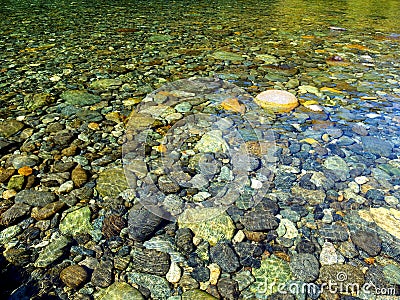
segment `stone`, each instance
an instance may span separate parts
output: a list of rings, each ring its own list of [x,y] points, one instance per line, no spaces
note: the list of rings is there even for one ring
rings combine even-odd
[[[138,290],[127,283],[123,282],[115,282],[107,288],[101,291],[101,293],[95,298],[98,300],[143,300],[145,299],[141,293]]]
[[[340,179],[344,181],[348,177],[350,170],[346,162],[340,157],[336,155],[334,156],[330,156],[324,161],[323,165],[325,168],[334,172],[338,175]]]
[[[169,270],[170,266],[170,257],[168,254],[152,249],[142,249],[135,247],[131,250],[131,254],[133,265],[133,269],[138,272],[152,274],[162,276],[167,274]]]
[[[374,222],[377,226],[386,231],[398,239],[400,239],[400,230],[399,232],[400,224],[400,211],[393,208],[387,209],[389,208],[380,207],[378,208],[371,208],[368,210],[360,210],[358,213],[361,218],[369,222]]]
[[[20,168],[19,167],[18,172],[19,174],[24,176],[28,176],[32,174],[33,172],[32,168],[28,166],[24,166]]]
[[[160,299],[164,299],[168,298],[171,294],[171,290],[168,282],[165,278],[155,275],[142,273],[132,272],[128,272],[126,275],[129,282],[145,287],[150,291],[152,298]]]
[[[5,211],[0,215],[0,225],[8,226],[14,223],[29,214],[30,210],[31,207],[29,205],[22,203],[15,203],[15,204]]]
[[[333,225],[323,225],[319,230],[320,236],[328,240],[336,242],[341,241],[346,241],[349,237],[349,235],[347,231],[347,227],[335,224],[331,224]]]
[[[249,290],[253,293],[256,293],[268,296],[274,293],[278,292],[278,287],[287,283],[291,279],[292,275],[291,271],[287,262],[273,255],[269,257],[262,260],[260,269],[252,269],[252,274],[256,280],[249,286]]]
[[[365,231],[359,230],[351,233],[351,238],[353,242],[356,246],[364,251],[370,256],[376,256],[380,253],[382,245],[381,244],[381,240],[378,235],[377,233],[370,231]]]
[[[256,268],[260,267],[261,262],[258,258],[262,256],[263,251],[262,247],[254,243],[246,242],[240,242],[236,244],[235,243],[234,248],[240,259],[240,264],[243,266],[253,267]]]
[[[52,104],[55,102],[55,98],[50,94],[46,93],[40,93],[36,94],[29,94],[25,96],[24,100],[24,104],[28,110],[33,111]]]
[[[389,265],[384,266],[382,271],[387,281],[392,284],[399,285],[400,285],[400,267],[397,265],[391,264],[387,264]]]
[[[168,176],[160,176],[158,179],[158,184],[161,191],[162,192],[166,194],[172,194],[178,192],[180,189],[180,187],[177,182],[172,179]]]
[[[29,190],[21,190],[15,197],[15,202],[18,203],[24,203],[35,207],[37,206],[42,207],[56,200],[56,196],[54,193],[45,191]]]
[[[223,299],[232,300],[236,300],[239,298],[240,292],[239,294],[239,289],[238,282],[232,279],[223,277],[219,280],[217,284],[217,288],[219,293],[223,298]]]
[[[173,284],[178,283],[181,278],[182,275],[182,271],[178,264],[176,262],[172,262],[168,271],[165,277],[166,277],[167,281]]]
[[[389,142],[373,136],[364,136],[360,138],[363,145],[364,150],[373,154],[379,155],[380,156],[389,157],[391,154],[393,149],[393,145]]]
[[[242,55],[230,52],[224,51],[217,51],[210,55],[212,57],[219,60],[223,60],[238,61],[242,61],[244,60],[244,56],[243,58]]]
[[[19,169],[23,167],[32,167],[39,163],[38,162],[39,160],[37,156],[33,155],[28,155],[30,156],[24,155],[16,155],[12,160],[12,164],[15,169]]]
[[[240,266],[239,259],[237,255],[230,245],[227,243],[219,242],[218,244],[210,248],[210,255],[211,261],[217,264],[225,272],[231,273],[236,271]]]
[[[315,256],[311,254],[307,253],[302,253],[300,254],[296,254],[292,256],[289,265],[292,272],[294,276],[298,279],[305,282],[314,282],[318,278],[319,272],[319,263]]]
[[[125,175],[123,168],[112,168],[104,170],[100,173],[96,183],[96,189],[100,195],[104,198],[105,197],[116,198],[120,193],[129,188]]]
[[[280,90],[269,90],[262,92],[256,96],[254,100],[256,104],[265,109],[274,112],[279,113],[288,112],[292,110],[297,107],[299,103],[296,97],[292,94],[286,91]]]
[[[91,217],[90,207],[86,206],[68,213],[60,223],[59,228],[62,233],[69,235],[75,236],[81,234],[89,233],[93,230],[93,226],[90,221]]]
[[[216,245],[218,241],[226,239],[227,240],[231,240],[233,236],[235,231],[235,227],[232,220],[227,213],[219,208],[199,208],[195,209],[187,209],[179,216],[178,220],[178,224],[179,228],[190,228],[197,238],[201,238],[209,242],[211,246]]]
[[[347,286],[351,288],[356,286],[361,287],[364,283],[364,274],[360,268],[351,265],[345,264],[331,264],[333,265],[321,266],[320,271],[319,277],[317,283],[322,283],[326,284],[330,283],[338,287],[342,286],[345,287]]]
[[[302,188],[298,186],[294,186],[293,188],[292,186],[291,192],[294,197],[298,197],[304,199],[310,205],[317,205],[321,203],[325,200],[326,196],[325,192],[322,190],[310,190]]]
[[[79,106],[83,106],[92,105],[101,101],[101,100],[100,96],[95,95],[91,94],[86,91],[82,90],[67,90],[60,95],[60,97],[66,104]]]
[[[87,279],[88,275],[85,269],[79,265],[71,265],[64,269],[60,272],[60,278],[64,283],[66,285],[71,288],[76,289],[80,287]]]
[[[62,201],[56,201],[51,203],[50,203],[41,208],[37,208],[35,207],[32,211],[32,217],[37,220],[44,220],[49,218],[62,209],[65,205]]]
[[[82,165],[79,165],[73,169],[71,173],[71,178],[76,187],[81,187],[87,182],[88,178],[88,176],[86,172],[81,166]]]
[[[5,244],[9,243],[11,240],[13,238],[19,234],[22,230],[22,228],[21,227],[17,225],[12,225],[14,226],[10,226],[4,229],[0,232],[0,244],[4,245]]]
[[[92,275],[91,280],[92,284],[96,286],[104,288],[110,286],[113,280],[113,278],[112,273],[113,265],[112,261],[108,260],[101,260],[100,262],[95,268]]]
[[[323,265],[330,265],[337,264],[339,260],[338,253],[337,255],[336,250],[333,244],[329,242],[325,242],[322,247],[319,259],[322,266]]]
[[[214,300],[218,299],[211,295],[206,292],[199,289],[192,289],[194,290],[189,290],[184,292],[182,295],[182,300],[195,300],[193,299],[200,300]]]
[[[62,235],[60,235],[60,236],[51,241],[48,245],[39,252],[39,255],[37,259],[34,264],[35,267],[40,268],[44,268],[48,266],[55,261],[61,257],[65,254],[65,248],[69,245],[70,241],[70,239]]]
[[[7,119],[9,120],[0,121],[0,136],[3,137],[7,138],[19,132],[24,127],[24,123],[11,119]]]
[[[196,144],[193,150],[204,153],[210,152],[211,153],[222,152],[224,153],[228,151],[229,147],[228,145],[222,136],[222,131],[220,130],[213,130],[206,132],[202,137]]]
[[[7,183],[7,188],[10,190],[20,191],[23,187],[24,183],[24,176],[22,175],[13,175],[9,180],[8,185]]]
[[[244,216],[240,218],[240,222],[242,223],[246,230],[253,231],[265,231],[272,230],[277,228],[279,224],[278,219],[274,216],[268,211],[264,210],[256,210],[252,211],[246,212]]]
[[[299,235],[298,230],[293,222],[287,219],[283,218],[279,220],[281,221],[280,222],[278,227],[276,230],[278,234],[278,236],[283,237],[287,239],[294,239]]]
[[[4,249],[3,254],[4,258],[9,262],[14,265],[19,266],[25,266],[30,263],[31,263],[31,259],[32,255],[31,251],[25,248],[9,248],[5,250]]]
[[[0,168],[0,183],[4,183],[15,173],[15,169],[5,169],[1,167]]]
[[[163,219],[149,211],[144,207],[139,208],[141,209],[133,208],[131,209],[129,214],[128,221],[128,229],[129,237],[135,240],[140,241],[144,241],[150,238],[151,236],[162,223]]]
[[[192,231],[188,228],[181,228],[176,231],[175,236],[175,242],[178,249],[181,252],[185,255],[189,255],[191,253],[195,250],[195,246],[193,243],[193,239],[194,235]]]
[[[109,215],[104,218],[102,228],[102,232],[105,236],[108,239],[114,236],[119,236],[121,230],[127,226],[127,223],[123,217],[116,215]]]
[[[99,79],[92,82],[91,81],[90,87],[91,89],[98,90],[105,90],[115,88],[117,88],[122,85],[122,81],[118,79],[104,78],[103,79]]]

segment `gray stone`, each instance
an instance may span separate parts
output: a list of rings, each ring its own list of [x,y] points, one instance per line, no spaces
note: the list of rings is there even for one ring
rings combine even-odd
[[[229,244],[221,242],[216,245],[215,246],[210,248],[210,255],[212,262],[213,262],[219,265],[224,272],[228,272],[229,273],[234,272],[240,267],[239,258]]]
[[[319,230],[320,236],[331,241],[337,242],[338,241],[346,241],[349,237],[349,235],[345,226],[338,225],[334,224],[330,225],[326,225],[322,226]]]
[[[96,286],[105,288],[111,285],[113,279],[112,274],[113,265],[112,261],[108,260],[102,260],[99,265],[95,268],[92,275],[91,282]]]
[[[54,193],[45,191],[29,190],[23,190],[18,193],[15,197],[15,202],[18,203],[24,203],[34,207],[38,206],[42,207],[56,200],[56,196]]]
[[[43,268],[46,267],[61,257],[65,254],[65,249],[71,241],[66,237],[62,235],[52,241],[39,253],[39,257],[37,259],[34,264],[35,267]]]
[[[299,280],[306,282],[311,282],[315,281],[318,277],[319,273],[319,263],[315,256],[311,254],[307,253],[303,253],[299,254],[296,254],[292,256],[291,260],[289,265],[292,272]]]
[[[364,150],[371,153],[387,157],[391,155],[393,149],[393,145],[389,142],[373,136],[365,136],[361,138]]]
[[[165,278],[155,275],[148,274],[135,272],[131,272],[126,274],[129,282],[142,286],[146,288],[150,291],[152,297],[156,299],[164,299],[168,298],[171,294],[171,289],[168,282]]]
[[[370,231],[365,231],[359,230],[351,233],[351,238],[353,242],[356,246],[364,251],[369,255],[372,256],[376,256],[380,253],[381,249],[381,241],[377,233]]]

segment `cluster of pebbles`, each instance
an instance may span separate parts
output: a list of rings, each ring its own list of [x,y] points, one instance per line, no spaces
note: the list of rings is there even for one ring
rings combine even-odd
[[[0,80],[0,298],[31,299],[319,299],[376,300],[397,299],[400,295],[400,137],[400,95],[399,52],[398,18],[389,13],[384,18],[347,15],[338,4],[327,11],[314,3],[276,7],[258,2],[244,10],[240,1],[211,8],[209,2],[199,2],[190,9],[182,2],[149,1],[143,6],[121,6],[99,1],[93,4],[62,1],[34,6],[26,1],[10,1],[1,7]],[[259,107],[251,96],[268,89],[288,90],[299,99],[300,105],[285,114],[273,114]],[[260,21],[269,10],[268,27]],[[297,17],[281,18],[289,12]]]

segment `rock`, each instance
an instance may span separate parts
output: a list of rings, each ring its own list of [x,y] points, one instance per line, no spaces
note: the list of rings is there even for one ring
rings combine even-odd
[[[60,95],[61,99],[67,104],[71,105],[82,106],[92,105],[96,103],[101,101],[100,97],[96,95],[90,94],[88,92],[81,90],[67,90]]]
[[[96,298],[98,300],[123,300],[127,299],[132,300],[143,300],[145,299],[141,293],[136,289],[127,283],[123,282],[115,282],[107,288],[102,291]]]
[[[281,221],[280,222],[278,227],[276,230],[279,237],[283,237],[287,239],[294,239],[299,235],[298,230],[293,222],[287,219],[283,218],[279,220]]]
[[[10,248],[3,251],[3,255],[6,260],[12,264],[16,266],[25,266],[30,263],[31,263],[31,260],[32,254],[30,250],[23,248]]]
[[[37,206],[42,207],[56,200],[56,196],[55,194],[51,192],[32,190],[21,190],[15,197],[15,202],[18,203],[24,203],[35,207]]]
[[[12,160],[12,164],[15,169],[20,169],[24,167],[32,167],[36,165],[37,165],[39,160],[37,156],[33,155],[28,155],[30,156],[24,155],[16,155]]]
[[[295,197],[303,198],[309,205],[317,205],[321,203],[325,200],[326,196],[325,192],[322,190],[310,190],[302,188],[298,186],[294,186],[291,190],[292,195]]]
[[[195,246],[193,243],[193,239],[194,235],[192,231],[188,228],[181,228],[176,231],[175,238],[175,242],[178,249],[181,252],[185,255],[189,255],[191,253],[195,250]]]
[[[364,275],[361,269],[357,267],[351,265],[345,264],[331,264],[333,265],[321,266],[320,271],[319,277],[317,283],[321,283],[328,284],[329,282],[335,286],[351,287],[355,287],[356,286],[361,287],[364,283]]]
[[[382,271],[387,281],[392,284],[399,285],[400,285],[400,267],[397,265],[391,264],[387,264],[389,265],[384,266]]]
[[[323,166],[327,169],[332,171],[338,174],[339,178],[344,181],[348,177],[350,170],[345,161],[340,157],[336,155],[334,156],[330,156],[324,161]]]
[[[128,281],[141,286],[146,287],[150,292],[152,298],[160,299],[164,299],[168,298],[171,294],[171,290],[168,282],[165,278],[155,275],[141,273],[133,272],[129,272],[126,274]]]
[[[113,168],[111,169],[107,169],[100,173],[96,185],[96,190],[99,192],[100,196],[105,197],[116,198],[118,195],[129,187],[125,175],[123,168]]]
[[[94,81],[90,84],[90,88],[96,90],[105,90],[110,89],[117,88],[122,85],[122,81],[118,79],[113,79],[105,78],[103,79],[99,79]]]
[[[294,276],[295,276],[300,280],[306,282],[314,282],[318,278],[319,272],[319,263],[315,256],[311,254],[307,253],[302,253],[300,254],[296,254],[291,257],[291,260],[289,265],[292,272]]]
[[[70,144],[74,138],[74,135],[72,131],[66,129],[64,130],[59,131],[54,135],[53,139],[55,144],[62,147],[70,146]]]
[[[88,176],[85,170],[79,165],[76,167],[75,167],[71,173],[71,178],[76,187],[81,187],[87,182],[88,178]]]
[[[195,300],[193,299],[200,300],[214,300],[218,299],[204,291],[197,289],[192,289],[194,290],[189,290],[184,292],[182,295],[182,300]]]
[[[389,142],[373,136],[363,136],[361,139],[362,144],[365,151],[381,156],[388,157],[391,155],[393,148],[392,144]]]
[[[337,242],[338,241],[346,241],[349,237],[347,230],[347,227],[339,225],[334,224],[332,225],[323,225],[319,230],[320,236],[331,241]]]
[[[381,249],[381,240],[376,232],[368,231],[357,230],[359,231],[353,232],[351,234],[351,238],[353,242],[356,246],[364,251],[370,256],[376,256],[380,253]]]
[[[235,252],[228,243],[219,242],[218,244],[210,248],[210,255],[211,261],[217,264],[221,267],[221,269],[225,272],[231,273],[236,271],[240,266],[239,260],[238,257]]]
[[[264,249],[256,244],[248,242],[240,242],[236,244],[235,243],[234,248],[236,252],[239,256],[241,265],[250,267],[259,268],[261,264],[260,260],[256,258],[261,257],[263,250]]]
[[[288,112],[292,110],[297,107],[299,103],[296,97],[292,94],[288,92],[280,90],[269,90],[262,92],[256,96],[254,100],[256,104],[265,109],[274,112],[279,113]]]
[[[33,172],[32,168],[28,166],[26,166],[26,165],[18,169],[18,172],[20,175],[27,176],[31,175]]]
[[[0,136],[3,137],[7,138],[17,133],[24,127],[24,123],[11,119],[7,119],[9,120],[0,121]]]
[[[229,148],[228,144],[226,142],[222,136],[222,131],[220,130],[212,130],[207,132],[202,136],[202,137],[196,144],[194,148],[195,151],[198,151],[202,153],[212,153],[221,152],[225,153]]]
[[[347,241],[340,243],[340,244],[338,249],[343,256],[347,258],[353,258],[359,255],[359,253],[352,242],[348,241]]]
[[[69,245],[70,241],[67,237],[66,237],[62,235],[55,239],[50,242],[46,247],[41,250],[37,259],[34,264],[35,267],[40,268],[44,268],[46,267],[64,255],[65,248]]]
[[[110,286],[113,280],[113,278],[112,273],[113,265],[112,261],[108,260],[101,260],[99,264],[95,268],[92,275],[91,280],[92,284],[96,286],[105,288],[106,287]]]
[[[60,223],[59,228],[62,233],[69,235],[75,236],[81,234],[89,233],[94,229],[90,221],[91,217],[91,212],[89,207],[86,206],[68,213]]]
[[[38,209],[39,208],[34,208],[32,211],[32,217],[36,219],[37,220],[42,220],[50,218],[52,216],[64,207],[65,205],[64,203],[60,201],[55,201],[57,202],[53,202],[46,205],[42,208]]]
[[[180,189],[179,185],[172,179],[168,176],[160,176],[158,179],[158,184],[161,191],[162,192],[166,194],[170,194],[177,193]]]
[[[140,241],[144,241],[150,238],[151,236],[162,223],[163,219],[149,211],[144,207],[139,208],[141,209],[133,208],[131,209],[129,214],[128,221],[128,227],[129,237],[135,240]]]
[[[178,264],[176,262],[172,262],[169,269],[167,275],[166,273],[166,277],[167,281],[174,284],[179,282],[180,278],[181,280],[182,271]]]
[[[239,289],[238,282],[232,279],[228,278],[222,278],[218,281],[217,286],[217,288],[219,293],[223,298],[224,299],[231,300],[235,300],[239,298],[240,292],[239,294]]]
[[[29,205],[21,203],[15,203],[15,204],[1,214],[0,219],[0,225],[8,226],[14,223],[20,219],[21,218],[29,214],[30,210],[31,207]]]
[[[227,240],[231,240],[234,234],[235,228],[232,220],[227,213],[222,210],[218,208],[197,208],[195,209],[187,209],[179,216],[178,220],[178,224],[179,228],[190,228],[193,232],[197,238],[201,238],[209,242],[211,246],[216,245],[218,241],[226,239]]]
[[[253,231],[265,231],[272,230],[277,228],[279,224],[277,218],[268,211],[264,210],[256,210],[252,211],[246,212],[244,216],[240,218],[240,222],[242,223],[246,230]]]
[[[5,182],[15,173],[15,169],[5,169],[1,167],[0,168],[0,183],[4,183]]]
[[[191,276],[187,273],[184,273],[181,277],[179,284],[179,287],[184,291],[196,289],[200,287],[199,283]]]
[[[119,236],[121,230],[127,226],[127,223],[123,217],[116,215],[109,215],[104,218],[102,228],[102,232],[105,236],[108,239],[114,236]]]
[[[34,111],[45,106],[47,106],[55,102],[55,98],[50,94],[46,93],[40,93],[36,94],[29,94],[25,96],[24,100],[24,104],[28,110],[33,111]]]
[[[333,244],[329,242],[325,242],[322,247],[319,259],[322,266],[323,265],[330,265],[337,264],[339,260],[338,253],[337,255],[336,250]]]
[[[9,243],[11,239],[18,235],[22,230],[22,228],[21,227],[17,225],[13,225],[6,228],[0,232],[0,244],[4,245],[5,244]]]
[[[22,189],[24,182],[24,176],[22,175],[13,175],[9,180],[7,187],[10,190],[20,191]]]
[[[71,265],[61,271],[60,275],[60,279],[69,287],[76,289],[82,285],[86,280],[88,276],[88,275],[85,269],[79,265]]]
[[[383,207],[377,208],[371,208],[368,210],[360,210],[358,213],[361,218],[369,222],[374,222],[377,226],[386,231],[398,239],[400,239],[400,231],[398,230],[400,227],[400,211],[393,208],[388,209]]]
[[[162,276],[167,274],[169,270],[170,266],[170,258],[168,254],[152,249],[141,249],[136,247],[132,249],[131,254],[133,265],[133,269],[138,272],[152,274]]]
[[[219,60],[223,60],[238,61],[242,61],[244,60],[244,56],[243,58],[242,55],[230,52],[224,51],[217,51],[210,55],[212,57]]]
[[[202,266],[198,266],[196,267],[195,267],[190,275],[193,278],[198,282],[206,282],[209,280],[210,276],[210,270],[206,267]]]
[[[292,275],[288,263],[272,255],[272,256],[262,260],[260,269],[252,269],[252,274],[256,280],[249,286],[249,290],[253,293],[258,293],[267,296],[279,291],[278,290],[278,286],[285,285],[291,279]]]

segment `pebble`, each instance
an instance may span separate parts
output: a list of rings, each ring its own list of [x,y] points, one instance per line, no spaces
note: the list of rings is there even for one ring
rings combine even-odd
[[[170,286],[168,282],[165,278],[155,275],[142,273],[133,272],[129,272],[125,275],[127,275],[128,281],[129,282],[148,288],[151,294],[151,297],[161,299],[165,299],[171,296],[171,291]]]
[[[201,290],[197,289],[192,289],[194,290],[189,290],[183,293],[182,294],[182,300],[190,300],[194,299],[203,300],[214,300],[218,299],[207,293]]]
[[[370,256],[376,256],[380,253],[381,249],[381,240],[378,235],[377,233],[370,231],[363,231],[359,230],[351,234],[351,238],[353,242],[356,246],[364,251]]]
[[[91,232],[93,230],[93,226],[91,223],[91,212],[89,207],[86,206],[68,213],[60,223],[59,228],[62,233],[69,235],[75,236],[77,235]]]
[[[188,255],[194,251],[195,250],[195,246],[193,243],[193,239],[194,235],[192,231],[188,228],[181,228],[176,231],[175,237],[175,241],[176,245],[177,246],[179,251],[186,255]]]
[[[329,242],[325,242],[322,247],[319,259],[321,265],[331,265],[336,264],[339,262],[339,258],[336,252],[336,250],[333,244]]]
[[[88,275],[85,269],[82,267],[78,265],[72,265],[62,270],[60,274],[60,278],[67,286],[72,288],[75,289],[79,288],[82,284],[86,282]]]
[[[108,239],[115,236],[119,236],[121,230],[127,226],[125,219],[120,216],[116,215],[109,215],[104,218],[102,228],[102,232],[105,236]]]
[[[32,211],[32,212],[31,216],[37,220],[42,220],[47,219],[51,217],[56,213],[62,209],[65,205],[64,203],[60,201],[56,201],[48,204],[41,208],[39,208],[35,207]]]
[[[223,298],[224,299],[230,300],[234,300],[239,298],[239,289],[238,282],[232,279],[228,278],[222,278],[217,282],[217,287],[218,291]]]
[[[56,196],[54,193],[45,191],[29,190],[21,190],[15,197],[15,202],[18,203],[24,203],[35,207],[37,206],[42,207],[56,200]]]
[[[216,245],[215,246],[210,248],[210,257],[213,263],[215,263],[219,265],[224,272],[228,272],[229,273],[234,272],[240,267],[239,260],[235,252],[231,247],[230,245],[226,243],[221,242]]]
[[[148,239],[155,232],[157,228],[161,223],[162,219],[149,211],[143,207],[139,209],[133,208],[130,211],[128,219],[128,230],[130,238],[139,241],[144,241]]]
[[[167,281],[173,284],[178,283],[181,278],[182,274],[182,271],[178,264],[174,262],[172,262],[166,276]]]
[[[135,271],[139,272],[152,274],[162,276],[167,274],[170,268],[170,257],[168,254],[152,249],[142,249],[134,247],[130,254],[132,258],[133,268]]]
[[[64,255],[66,250],[65,248],[69,245],[70,241],[70,239],[62,235],[60,235],[60,236],[51,241],[45,248],[40,251],[39,255],[34,264],[35,267],[42,268],[46,267]]]
[[[112,272],[113,268],[113,264],[112,261],[108,260],[101,260],[98,266],[96,266],[92,274],[91,279],[91,283],[95,286],[101,287],[104,288],[110,286],[113,280]]]
[[[319,263],[315,256],[311,254],[307,253],[302,253],[300,254],[292,255],[290,263],[290,268],[293,274],[300,280],[306,282],[314,282],[318,278],[319,274]]]
[[[79,165],[73,169],[71,173],[71,178],[76,187],[82,187],[84,183],[86,183],[88,179],[88,176],[85,170]]]
[[[265,231],[275,229],[277,228],[279,224],[277,218],[274,216],[268,211],[258,210],[254,210],[256,211],[251,211],[246,213],[240,220],[240,221],[244,226],[247,230],[254,231]]]
[[[138,290],[127,283],[120,281],[121,282],[116,282],[111,285],[107,288],[101,291],[101,292],[98,297],[98,299],[105,300],[126,299],[135,300],[143,300],[145,299],[141,293]]]
[[[15,204],[1,214],[0,219],[0,225],[7,226],[11,225],[17,221],[21,218],[29,214],[30,210],[30,206],[22,203],[15,203]]]

